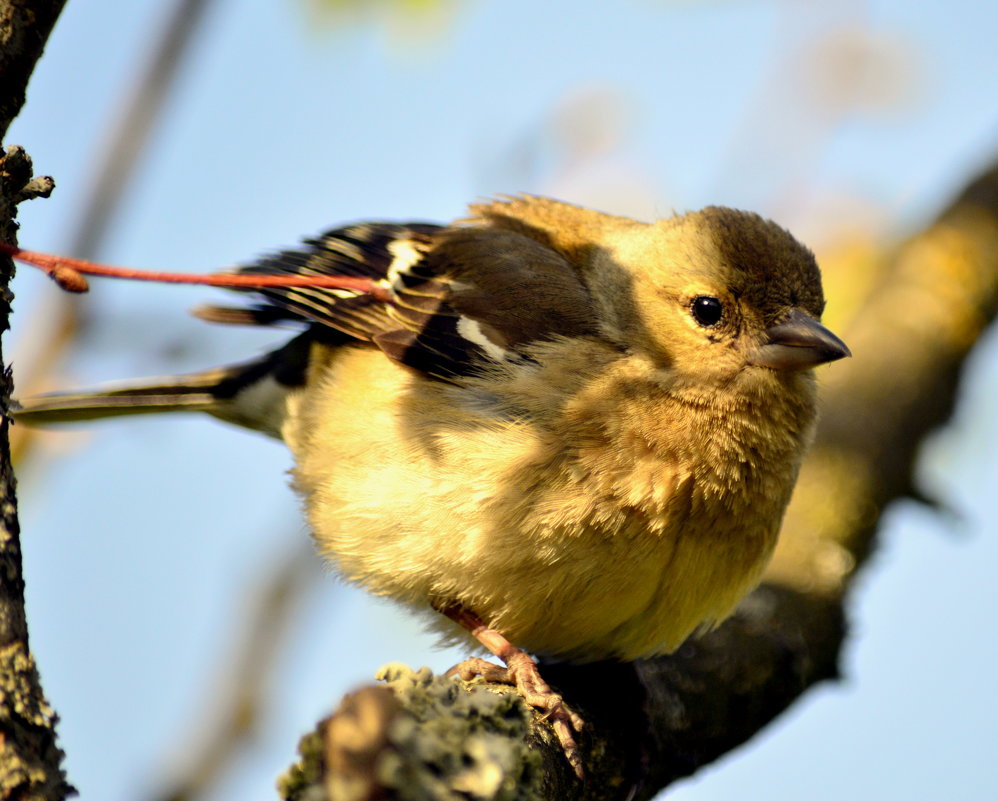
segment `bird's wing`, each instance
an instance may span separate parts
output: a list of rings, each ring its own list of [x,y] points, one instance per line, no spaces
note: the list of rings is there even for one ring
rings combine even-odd
[[[305,321],[337,338],[347,337],[377,346],[390,358],[444,381],[475,372],[484,361],[523,357],[527,344],[552,337],[596,334],[597,328],[590,298],[576,270],[561,254],[520,233],[487,225],[438,226],[424,223],[364,223],[332,230],[306,242],[302,248],[282,251],[237,270],[242,275],[305,275],[359,278],[371,281],[379,292],[318,287],[282,287],[253,290],[264,302],[245,309],[203,307],[197,314],[212,321],[265,325],[288,320]]]

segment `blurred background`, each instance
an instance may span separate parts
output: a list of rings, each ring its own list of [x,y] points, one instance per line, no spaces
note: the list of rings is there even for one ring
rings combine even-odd
[[[838,271],[874,258],[926,223],[998,150],[998,5],[982,0],[740,0],[591,2],[515,0],[160,0],[131,3],[69,2],[29,88],[28,103],[10,134],[59,185],[52,198],[21,207],[21,246],[155,269],[203,272],[246,260],[343,222],[363,219],[452,220],[473,198],[528,191],[647,219],[714,203],[749,208],[779,220],[815,249],[827,272],[832,326],[837,292],[849,291]],[[386,661],[446,669],[463,655],[439,650],[407,615],[340,584],[310,556],[308,538],[285,478],[289,457],[281,445],[193,415],[114,422],[20,439],[20,492],[31,638],[47,694],[59,713],[69,776],[85,799],[270,799],[274,779],[293,759],[297,737]],[[992,799],[998,797],[995,627],[998,496],[998,340],[982,340],[967,368],[957,417],[922,450],[922,484],[942,509],[904,501],[887,516],[878,553],[853,594],[844,682],[812,692],[750,744],[670,791],[674,799]],[[250,357],[286,334],[207,326],[185,315],[193,304],[226,299],[216,290],[95,281],[90,296],[64,297],[40,273],[20,268],[10,354],[20,393],[189,369]]]

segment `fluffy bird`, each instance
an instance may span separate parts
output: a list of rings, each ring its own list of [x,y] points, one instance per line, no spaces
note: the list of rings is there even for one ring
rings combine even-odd
[[[257,290],[255,304],[241,308],[209,306],[195,312],[210,321],[264,325],[298,322],[305,330],[277,351],[243,364],[85,393],[24,399],[18,418],[33,423],[131,413],[198,410],[284,440],[294,455],[293,479],[319,549],[346,579],[421,612],[447,640],[468,632],[507,667],[472,658],[456,670],[514,683],[527,701],[547,713],[576,772],[581,771],[574,736],[582,722],[545,683],[529,653],[571,660],[634,659],[672,651],[694,632],[720,623],[757,583],[772,551],[816,419],[815,366],[849,355],[847,346],[819,322],[825,301],[814,255],[781,227],[752,213],[716,207],[648,224],[526,195],[472,206],[469,217],[451,225],[367,223],[342,227],[238,270],[240,274],[330,276],[369,280],[367,288],[282,287]]]

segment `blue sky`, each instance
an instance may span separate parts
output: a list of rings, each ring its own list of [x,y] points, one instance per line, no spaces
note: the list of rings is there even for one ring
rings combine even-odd
[[[374,18],[330,27],[309,14],[306,3],[218,0],[200,36],[101,255],[108,263],[196,271],[219,268],[345,221],[369,218],[445,220],[460,215],[467,201],[498,192],[533,191],[645,218],[714,203],[753,208],[789,226],[818,249],[847,235],[885,243],[929,219],[972,172],[998,152],[998,5],[982,2],[658,2],[468,1],[434,24]],[[85,800],[143,798],[198,745],[195,724],[216,701],[220,651],[241,635],[248,589],[307,535],[284,477],[290,461],[282,446],[205,419],[179,417],[117,422],[44,438],[45,461],[22,476],[21,493],[31,635],[47,691],[59,713],[68,769]],[[671,792],[676,799],[991,799],[998,795],[995,769],[998,656],[994,635],[998,426],[991,410],[998,383],[998,344],[993,333],[973,358],[955,423],[926,447],[922,474],[959,514],[955,520],[906,502],[890,510],[880,548],[855,592],[844,682],[815,691],[751,744]],[[28,105],[7,139],[27,146],[38,171],[56,176],[58,191],[21,212],[23,246],[64,249],[93,175],[95,154],[165,13],[165,3],[69,2],[29,89]],[[461,655],[434,651],[413,620],[325,577],[317,579],[282,650],[275,693],[256,740],[211,799],[271,799],[273,778],[292,760],[293,742],[346,691],[390,660],[445,669]],[[246,358],[275,340],[272,334],[209,328],[185,315],[189,306],[221,297],[207,290],[99,282],[85,304],[88,325],[58,378],[62,385],[173,371]],[[13,344],[15,374],[30,367],[30,341],[42,332],[53,286],[25,268],[17,278]]]

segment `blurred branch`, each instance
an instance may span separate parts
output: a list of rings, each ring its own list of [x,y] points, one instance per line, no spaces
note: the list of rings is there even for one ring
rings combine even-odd
[[[63,754],[56,744],[56,715],[45,699],[34,659],[30,652],[24,605],[24,588],[15,479],[10,461],[8,404],[12,389],[12,374],[5,368],[0,376],[0,408],[4,412],[0,424],[0,624],[0,798],[53,801],[75,794],[62,769]],[[0,1],[0,138],[23,107],[28,80],[64,4],[63,0],[36,0],[32,2]],[[49,194],[54,185],[50,178],[32,178],[32,162],[21,147],[8,147],[0,158],[0,240],[15,243],[17,202]],[[11,297],[9,285],[14,269],[9,259],[0,260],[3,287],[0,302],[0,332],[8,331]]]
[[[94,160],[94,171],[89,193],[82,205],[83,212],[70,241],[69,254],[84,259],[93,259],[98,255],[109,225],[117,211],[139,159],[145,150],[154,127],[164,109],[168,96],[212,0],[177,0],[151,51],[104,142],[100,153]]]
[[[321,572],[310,541],[302,541],[299,547],[288,550],[280,561],[270,569],[261,587],[257,589],[246,616],[248,630],[227,661],[231,666],[222,681],[217,681],[211,693],[212,697],[222,696],[220,709],[213,714],[198,709],[197,719],[201,721],[208,720],[198,748],[190,749],[191,740],[199,738],[188,727],[184,733],[184,753],[196,755],[188,766],[171,770],[170,786],[156,796],[164,801],[188,801],[205,796],[231,766],[239,752],[257,731],[275,668],[283,652],[281,644],[298,612],[303,597]],[[239,609],[248,605],[240,603]]]
[[[507,688],[472,686],[467,695],[453,683],[397,669],[388,676],[399,705],[383,704],[363,689],[302,742],[303,760],[283,779],[283,798],[352,800],[428,798],[524,799],[528,798],[645,799],[749,739],[814,684],[838,676],[838,660],[846,631],[843,605],[856,571],[871,553],[880,517],[891,502],[913,491],[916,457],[921,440],[951,415],[962,363],[998,310],[998,167],[996,163],[976,179],[932,224],[884,260],[859,313],[844,335],[857,357],[828,370],[823,393],[825,413],[785,522],[781,543],[764,583],[719,630],[689,642],[670,656],[630,664],[546,665],[543,673],[589,723],[581,744],[586,756],[587,784],[579,788],[551,735],[535,717],[528,730],[509,725],[509,709],[488,708],[495,693],[506,694]]]

